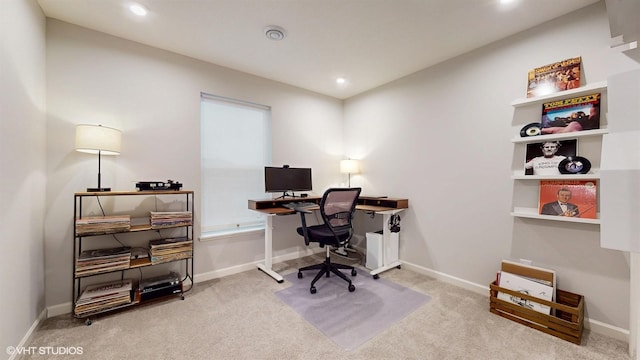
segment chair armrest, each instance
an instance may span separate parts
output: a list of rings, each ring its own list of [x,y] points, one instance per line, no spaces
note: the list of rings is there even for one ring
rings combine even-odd
[[[296,210],[300,215],[301,222],[301,226],[303,233],[304,240],[306,245],[309,246],[310,242],[310,241],[307,230],[306,219],[305,214],[308,213],[312,213],[311,211],[304,209],[296,209]]]

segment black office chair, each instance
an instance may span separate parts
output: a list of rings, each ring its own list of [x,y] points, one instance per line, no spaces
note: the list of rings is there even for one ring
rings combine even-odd
[[[329,188],[324,194],[320,203],[320,212],[324,223],[307,227],[305,214],[311,212],[303,209],[296,209],[300,214],[302,227],[297,228],[297,232],[304,237],[305,243],[308,247],[310,242],[318,242],[321,247],[326,247],[326,258],[323,263],[301,268],[298,272],[298,279],[303,277],[302,271],[313,270],[320,270],[312,281],[310,289],[311,294],[316,293],[315,283],[324,275],[329,278],[331,272],[348,282],[348,289],[351,293],[356,289],[351,280],[339,269],[351,270],[351,276],[357,276],[356,268],[347,265],[332,263],[330,259],[330,250],[331,246],[339,247],[345,244],[352,236],[353,232],[352,219],[361,188]]]

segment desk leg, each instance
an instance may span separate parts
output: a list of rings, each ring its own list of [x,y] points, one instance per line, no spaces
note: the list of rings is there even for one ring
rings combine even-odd
[[[272,244],[273,222],[273,217],[276,215],[270,214],[266,216],[265,239],[265,259],[264,264],[261,263],[257,265],[258,268],[270,276],[274,279],[279,283],[281,283],[284,281],[283,277],[276,272],[272,270],[272,257],[273,253]]]
[[[402,209],[395,209],[393,210],[378,212],[383,215],[383,231],[382,262],[383,266],[371,271],[370,273],[375,279],[379,278],[378,274],[393,268],[401,268],[401,263],[399,260],[399,232],[396,233],[392,233],[389,228],[389,224],[392,216],[404,210]]]

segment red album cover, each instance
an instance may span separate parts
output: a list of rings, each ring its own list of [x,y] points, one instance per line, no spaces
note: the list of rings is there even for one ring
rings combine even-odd
[[[594,219],[598,218],[596,205],[597,199],[597,187],[596,180],[540,180],[539,205],[539,214],[543,215],[560,216]]]
[[[528,72],[528,77],[527,98],[545,95],[576,88],[581,87],[581,57],[575,57],[536,68]]]
[[[588,95],[543,103],[542,107],[541,134],[550,134],[597,129],[600,127],[600,105],[601,93]]]

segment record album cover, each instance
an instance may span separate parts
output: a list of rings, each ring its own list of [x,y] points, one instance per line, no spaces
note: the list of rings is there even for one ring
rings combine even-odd
[[[596,180],[540,180],[539,205],[539,214],[544,215],[573,217],[578,218],[597,219],[597,185]]]
[[[529,71],[528,76],[527,98],[545,95],[576,88],[581,87],[581,57],[575,57],[539,67]]]
[[[550,141],[538,143],[529,143],[526,147],[526,154],[524,167],[525,175],[560,175],[559,166],[561,162],[569,157],[575,157],[577,153],[577,139],[569,139],[571,140]]]
[[[505,271],[500,271],[499,286],[504,288],[522,293],[546,300],[551,301],[553,297],[554,291],[553,287],[534,280],[519,276]],[[538,303],[534,301],[527,300],[523,298],[505,293],[499,292],[497,297],[502,300],[546,314],[550,314],[550,306]]]
[[[588,95],[543,103],[542,107],[541,134],[551,134],[596,129],[600,128],[600,104],[601,94],[597,93]]]

